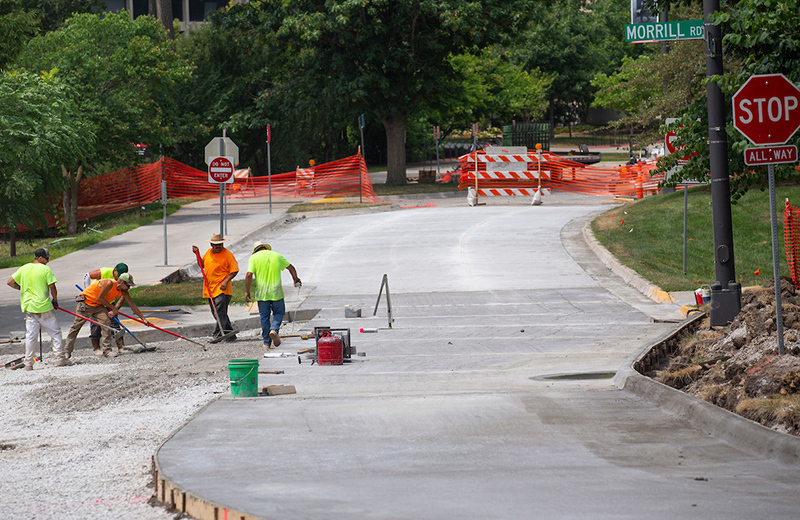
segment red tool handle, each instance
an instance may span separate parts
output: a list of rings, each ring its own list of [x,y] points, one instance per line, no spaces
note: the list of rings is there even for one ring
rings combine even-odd
[[[204,347],[205,349],[205,345],[165,329],[159,327],[150,323],[146,323],[140,319],[133,316],[128,315],[121,312],[118,313],[123,316],[134,320],[140,323],[145,324],[156,329],[180,338],[194,343]]]
[[[78,314],[67,310],[61,307],[56,307],[56,308],[65,312],[72,315],[95,324],[99,326],[113,330],[115,330],[111,327],[103,324],[84,316]]]
[[[205,275],[199,251],[195,251],[197,262],[202,274],[206,290],[209,294],[209,298],[212,309],[221,333],[222,333],[222,325],[215,305],[212,296],[211,290],[209,284]]]

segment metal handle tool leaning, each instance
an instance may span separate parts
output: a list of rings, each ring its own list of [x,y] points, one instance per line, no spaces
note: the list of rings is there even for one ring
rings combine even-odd
[[[155,350],[155,347],[149,347],[144,343],[129,329],[116,317],[111,318],[115,321],[126,331],[142,346],[144,350],[149,351]]]
[[[197,262],[202,274],[206,290],[208,292],[210,304],[220,332],[220,336],[211,340],[210,343],[216,343],[239,332],[238,330],[232,330],[231,332],[225,333],[213,299],[211,296],[211,290],[209,284],[205,275],[199,251],[195,251]]]
[[[117,339],[124,332],[109,326],[98,322],[89,318],[73,312],[67,310],[61,307],[56,307],[56,308],[74,316],[95,324],[101,327],[108,329],[112,332],[112,338]]]
[[[161,331],[191,342],[201,346],[205,351],[207,346],[203,344],[173,332],[162,328],[157,326],[150,323],[146,323],[142,320],[132,316],[119,312],[119,314],[125,317],[154,328]]]

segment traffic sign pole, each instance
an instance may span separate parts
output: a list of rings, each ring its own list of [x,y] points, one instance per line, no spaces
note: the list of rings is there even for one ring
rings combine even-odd
[[[268,182],[269,204],[269,213],[272,214],[272,203],[271,180],[271,153],[270,149],[271,143],[271,129],[270,124],[267,124],[266,131],[267,129],[267,154],[268,176]]]
[[[784,355],[784,342],[780,279],[777,222],[776,198],[775,187],[774,164],[768,164],[768,176],[770,200],[771,226],[773,265],[776,318],[776,331],[778,343],[778,355]]]

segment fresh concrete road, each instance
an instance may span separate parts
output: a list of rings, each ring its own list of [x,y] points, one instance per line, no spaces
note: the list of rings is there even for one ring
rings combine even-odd
[[[609,379],[555,380],[544,377],[555,374],[615,371],[632,352],[676,327],[661,320],[680,317],[674,304],[655,304],[620,282],[588,252],[580,231],[599,206],[547,204],[538,207],[505,205],[466,207],[462,202],[390,213],[307,219],[265,238],[294,264],[304,282],[302,309],[321,309],[309,326],[350,327],[355,348],[367,355],[341,367],[298,364],[296,357],[261,359],[261,370],[284,370],[283,375],[260,375],[259,385],[292,384],[298,389],[295,395],[214,401],[164,444],[156,456],[164,477],[194,496],[257,518],[304,519],[594,518],[667,519],[797,518],[800,502],[797,487],[800,468],[753,456],[711,437],[629,393],[614,389]],[[385,296],[375,317],[371,316],[384,273],[388,276],[394,322],[388,330]],[[288,338],[278,351],[290,353],[308,344]],[[363,308],[361,319],[344,319],[345,304]],[[358,334],[360,327],[381,327],[377,334]]]

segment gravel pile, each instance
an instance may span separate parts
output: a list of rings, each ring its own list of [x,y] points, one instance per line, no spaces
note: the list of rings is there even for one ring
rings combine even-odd
[[[0,390],[0,472],[2,476],[2,508],[4,518],[153,520],[174,519],[176,514],[150,504],[154,489],[152,477],[152,457],[163,442],[206,404],[220,395],[229,395],[228,359],[261,357],[261,340],[255,334],[232,343],[209,345],[207,350],[184,340],[149,344],[157,351],[124,355],[110,359],[95,357],[91,350],[79,349],[73,355],[74,367],[56,367],[52,350],[44,350],[44,362],[36,363],[34,371],[3,369]],[[0,359],[4,363],[21,356],[25,346],[19,346],[19,354],[4,354]]]

